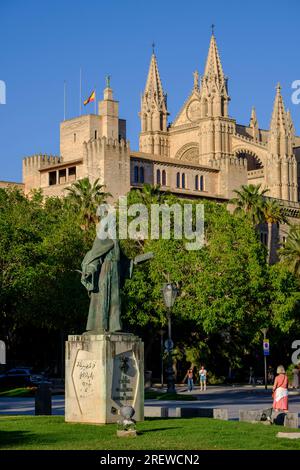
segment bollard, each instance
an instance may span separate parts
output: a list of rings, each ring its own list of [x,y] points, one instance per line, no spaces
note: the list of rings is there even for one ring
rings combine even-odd
[[[51,394],[50,383],[46,382],[41,382],[37,389],[35,397],[35,415],[51,415],[52,413],[52,398]]]

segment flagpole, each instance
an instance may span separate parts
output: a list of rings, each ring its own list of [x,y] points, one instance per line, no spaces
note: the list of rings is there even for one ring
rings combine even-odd
[[[97,114],[97,109],[96,94],[96,87],[94,88],[95,90],[95,95],[94,106],[95,114]]]
[[[66,82],[64,79],[64,122],[66,119]]]
[[[79,99],[79,115],[83,114],[82,113],[82,106],[81,101],[82,103],[82,70],[80,66],[80,89],[79,96],[80,94]]]

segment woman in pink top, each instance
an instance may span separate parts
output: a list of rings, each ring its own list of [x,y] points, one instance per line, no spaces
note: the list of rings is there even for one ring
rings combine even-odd
[[[288,411],[288,379],[284,367],[281,365],[277,367],[277,375],[274,382],[273,389],[273,410]]]

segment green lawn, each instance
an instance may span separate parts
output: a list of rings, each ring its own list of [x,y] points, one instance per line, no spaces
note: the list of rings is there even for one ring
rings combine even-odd
[[[148,419],[144,422],[138,424],[139,435],[135,438],[116,438],[116,425],[105,425],[101,426],[65,423],[63,417],[3,416],[0,419],[0,449],[11,449],[68,450],[72,449],[113,450],[133,450],[140,449],[144,450],[211,449],[300,449],[300,440],[277,439],[276,432],[289,429],[277,426],[266,426],[260,423],[256,424],[220,421],[206,418],[176,419]]]

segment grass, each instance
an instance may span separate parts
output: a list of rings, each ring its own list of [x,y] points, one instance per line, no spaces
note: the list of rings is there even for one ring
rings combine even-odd
[[[189,450],[217,449],[272,450],[295,449],[300,450],[300,440],[278,439],[276,435],[278,431],[283,431],[282,427],[231,421],[221,421],[203,418],[179,419],[149,419],[137,425],[139,435],[135,438],[116,438],[116,425],[102,425],[72,424],[64,422],[64,417],[53,416],[47,417],[23,416],[1,416],[0,421],[0,448],[14,450],[133,450],[173,450],[182,449]]]
[[[174,393],[169,393],[160,391],[152,390],[146,390],[145,393],[145,399],[169,400],[192,401],[197,401],[197,400],[196,396],[190,395],[185,395]]]
[[[35,396],[36,388],[37,387],[24,387],[20,388],[17,388],[5,390],[0,391],[0,397],[13,397],[11,398],[18,397],[30,397]]]

